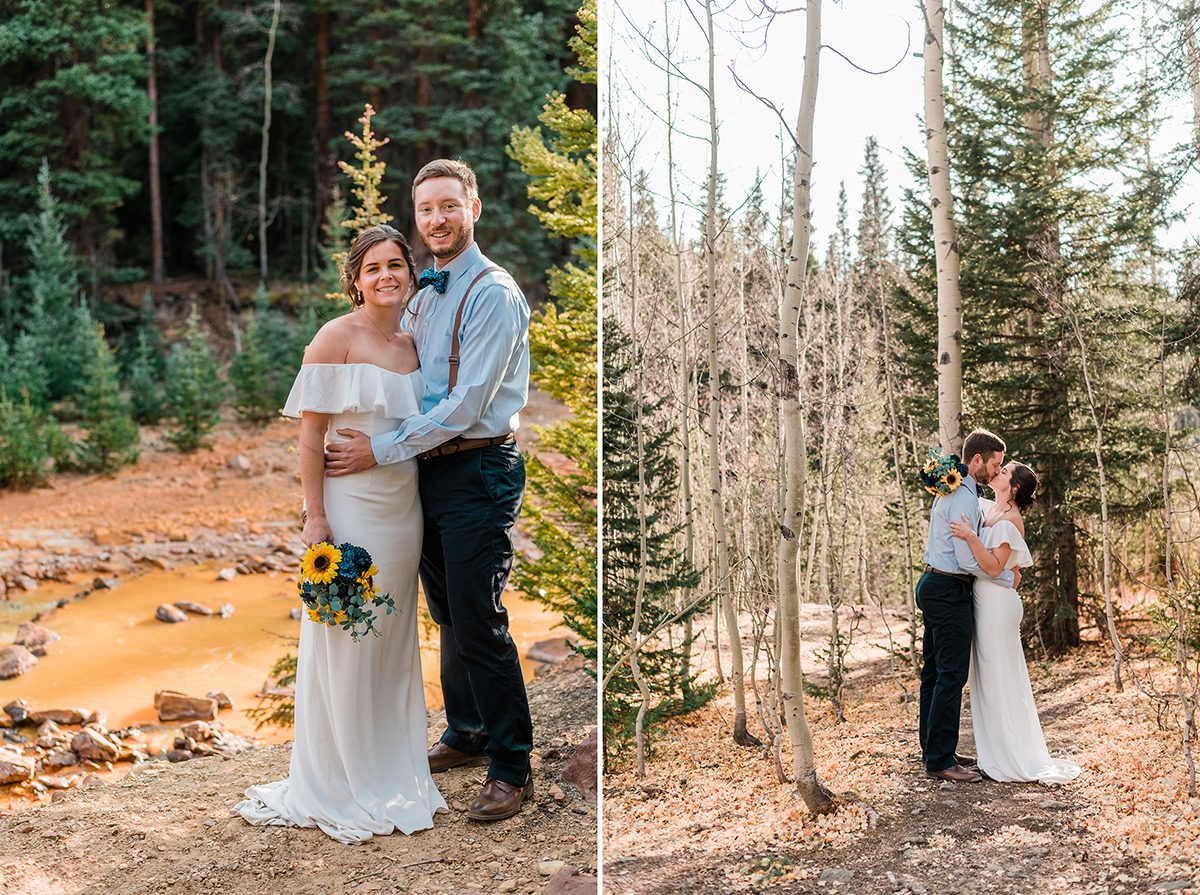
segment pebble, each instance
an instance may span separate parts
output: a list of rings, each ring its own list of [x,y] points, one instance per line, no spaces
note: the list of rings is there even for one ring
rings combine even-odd
[[[510,893],[515,892],[518,886],[518,881],[515,879],[507,879],[498,885],[497,892],[502,893]]]
[[[560,860],[546,860],[538,862],[537,869],[540,875],[548,877],[552,876],[565,866],[565,862]]]
[[[817,881],[822,884],[840,884],[850,882],[854,876],[854,871],[840,868],[828,868],[821,873]]]
[[[1182,890],[1190,887],[1193,883],[1189,880],[1169,880],[1155,883],[1150,886],[1150,890],[1158,892],[1169,892]]]
[[[234,579],[238,574],[236,568],[224,568],[219,571],[216,577],[217,580],[222,581],[229,581]]]

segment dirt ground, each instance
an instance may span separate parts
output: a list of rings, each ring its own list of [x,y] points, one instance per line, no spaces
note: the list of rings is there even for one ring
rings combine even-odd
[[[1186,798],[1183,761],[1174,727],[1159,729],[1153,703],[1134,685],[1117,695],[1111,684],[1111,663],[1099,645],[1087,646],[1062,662],[1031,664],[1031,676],[1050,752],[1084,767],[1080,778],[1062,787],[989,782],[955,785],[925,777],[919,758],[916,701],[903,701],[900,680],[880,648],[887,645],[877,609],[862,609],[845,722],[836,723],[827,698],[806,696],[820,779],[840,797],[838,811],[820,818],[809,815],[789,784],[778,782],[769,752],[732,744],[732,698],[727,685],[712,704],[666,725],[655,738],[646,778],[638,781],[627,761],[617,761],[606,777],[604,827],[605,891],[614,895],[633,893],[819,892],[975,895],[998,893],[1136,893],[1200,891],[1200,800]],[[824,682],[813,648],[823,638],[828,610],[810,606],[804,612],[806,671],[816,683]],[[964,714],[960,752],[974,754],[969,713]],[[1146,660],[1137,671],[1166,685],[1165,671]],[[752,731],[763,737],[751,691],[747,691]],[[782,763],[791,771],[787,746]]]
[[[597,815],[595,802],[558,776],[573,750],[595,724],[595,681],[578,666],[560,667],[530,684],[530,698],[538,740],[534,755],[535,793],[514,818],[489,824],[470,821],[464,811],[483,783],[484,767],[454,769],[435,778],[452,810],[436,817],[434,830],[375,838],[361,847],[338,844],[317,830],[251,826],[230,811],[248,785],[285,777],[291,745],[268,746],[227,758],[196,759],[176,766],[160,760],[143,763],[121,782],[69,791],[65,799],[35,810],[0,817],[0,890],[15,895],[143,895],[147,893],[277,895],[281,893],[377,893],[542,892],[557,860],[595,872]],[[442,717],[430,718],[431,739],[441,730]]]

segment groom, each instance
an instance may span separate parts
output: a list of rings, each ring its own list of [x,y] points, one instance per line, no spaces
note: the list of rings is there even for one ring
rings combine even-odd
[[[962,458],[969,469],[960,486],[948,495],[934,497],[925,555],[926,569],[916,586],[916,601],[924,617],[923,663],[920,691],[919,735],[926,772],[931,776],[955,782],[978,782],[983,779],[977,771],[963,766],[975,764],[973,759],[957,755],[962,691],[968,676],[974,627],[973,586],[974,576],[982,573],[966,541],[952,537],[949,524],[964,517],[978,530],[983,519],[978,502],[978,484],[988,484],[1002,467],[1006,443],[989,431],[977,428],[965,438]]]
[[[417,228],[436,265],[423,273],[404,323],[416,340],[425,386],[421,414],[405,419],[399,430],[370,437],[354,430],[338,430],[350,440],[327,446],[327,475],[342,475],[417,457],[425,526],[420,575],[430,613],[440,628],[441,681],[448,727],[427,758],[433,772],[490,758],[487,781],[467,813],[475,820],[498,820],[515,815],[531,793],[532,724],[517,648],[508,632],[508,615],[500,600],[514,559],[510,533],[521,508],[525,482],[524,460],[512,436],[527,398],[529,369],[528,304],[509,274],[489,261],[474,242],[474,225],[482,211],[475,174],[464,162],[444,159],[430,162],[417,173],[412,191]]]

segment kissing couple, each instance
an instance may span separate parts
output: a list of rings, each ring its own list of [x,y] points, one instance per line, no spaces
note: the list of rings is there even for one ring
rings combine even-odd
[[[953,782],[980,782],[983,776],[996,781],[1037,781],[1048,784],[1066,783],[1080,774],[1080,767],[1070,762],[1052,759],[1046,746],[1031,687],[1020,637],[1022,606],[1017,590],[1021,568],[1033,565],[1026,541],[1023,514],[1031,506],[1040,480],[1030,467],[1014,460],[1004,465],[1005,443],[988,430],[976,429],[965,438],[962,460],[933,451],[920,477],[934,498],[925,553],[926,568],[916,587],[916,602],[924,617],[923,664],[920,689],[919,734],[926,774]],[[963,685],[969,684],[972,723],[978,759],[957,754]],[[996,496],[994,501],[980,496],[978,485],[988,485]]]
[[[473,237],[481,206],[475,173],[462,161],[440,159],[425,165],[414,178],[412,191],[416,228],[436,263],[418,277],[409,244],[397,230],[383,224],[358,233],[342,265],[341,280],[352,310],[324,325],[310,344],[283,413],[300,419],[300,468],[306,511],[302,539],[306,545],[349,543],[368,550],[377,568],[375,585],[393,598],[397,610],[375,621],[380,634],[353,641],[348,631],[302,616],[295,688],[295,736],[287,779],[250,787],[234,809],[250,823],[316,827],[340,842],[358,843],[399,830],[407,834],[432,827],[434,814],[448,809],[431,775],[459,765],[488,762],[487,779],[467,814],[484,822],[513,816],[531,793],[532,723],[518,655],[501,598],[514,557],[510,533],[522,505],[526,468],[513,436],[528,395],[528,304],[512,276],[486,259]],[[448,728],[430,749],[418,646],[418,571],[430,613],[440,629],[440,672]]]

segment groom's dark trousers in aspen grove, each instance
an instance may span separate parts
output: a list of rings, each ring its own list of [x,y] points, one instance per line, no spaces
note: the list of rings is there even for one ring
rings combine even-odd
[[[924,616],[923,665],[921,673],[919,731],[923,759],[927,771],[937,772],[955,765],[959,734],[962,692],[968,676],[974,627],[973,583],[969,576],[957,577],[926,571],[916,586],[916,602]]]
[[[487,754],[491,761],[488,777],[517,786],[524,785],[529,774],[532,736],[530,713],[516,646],[508,631],[508,615],[501,601],[514,556],[510,533],[522,506],[525,482],[524,460],[514,441],[438,457],[420,460],[419,479],[425,526],[420,575],[430,613],[440,627],[441,680],[448,727],[441,739],[448,746],[469,754]]]

